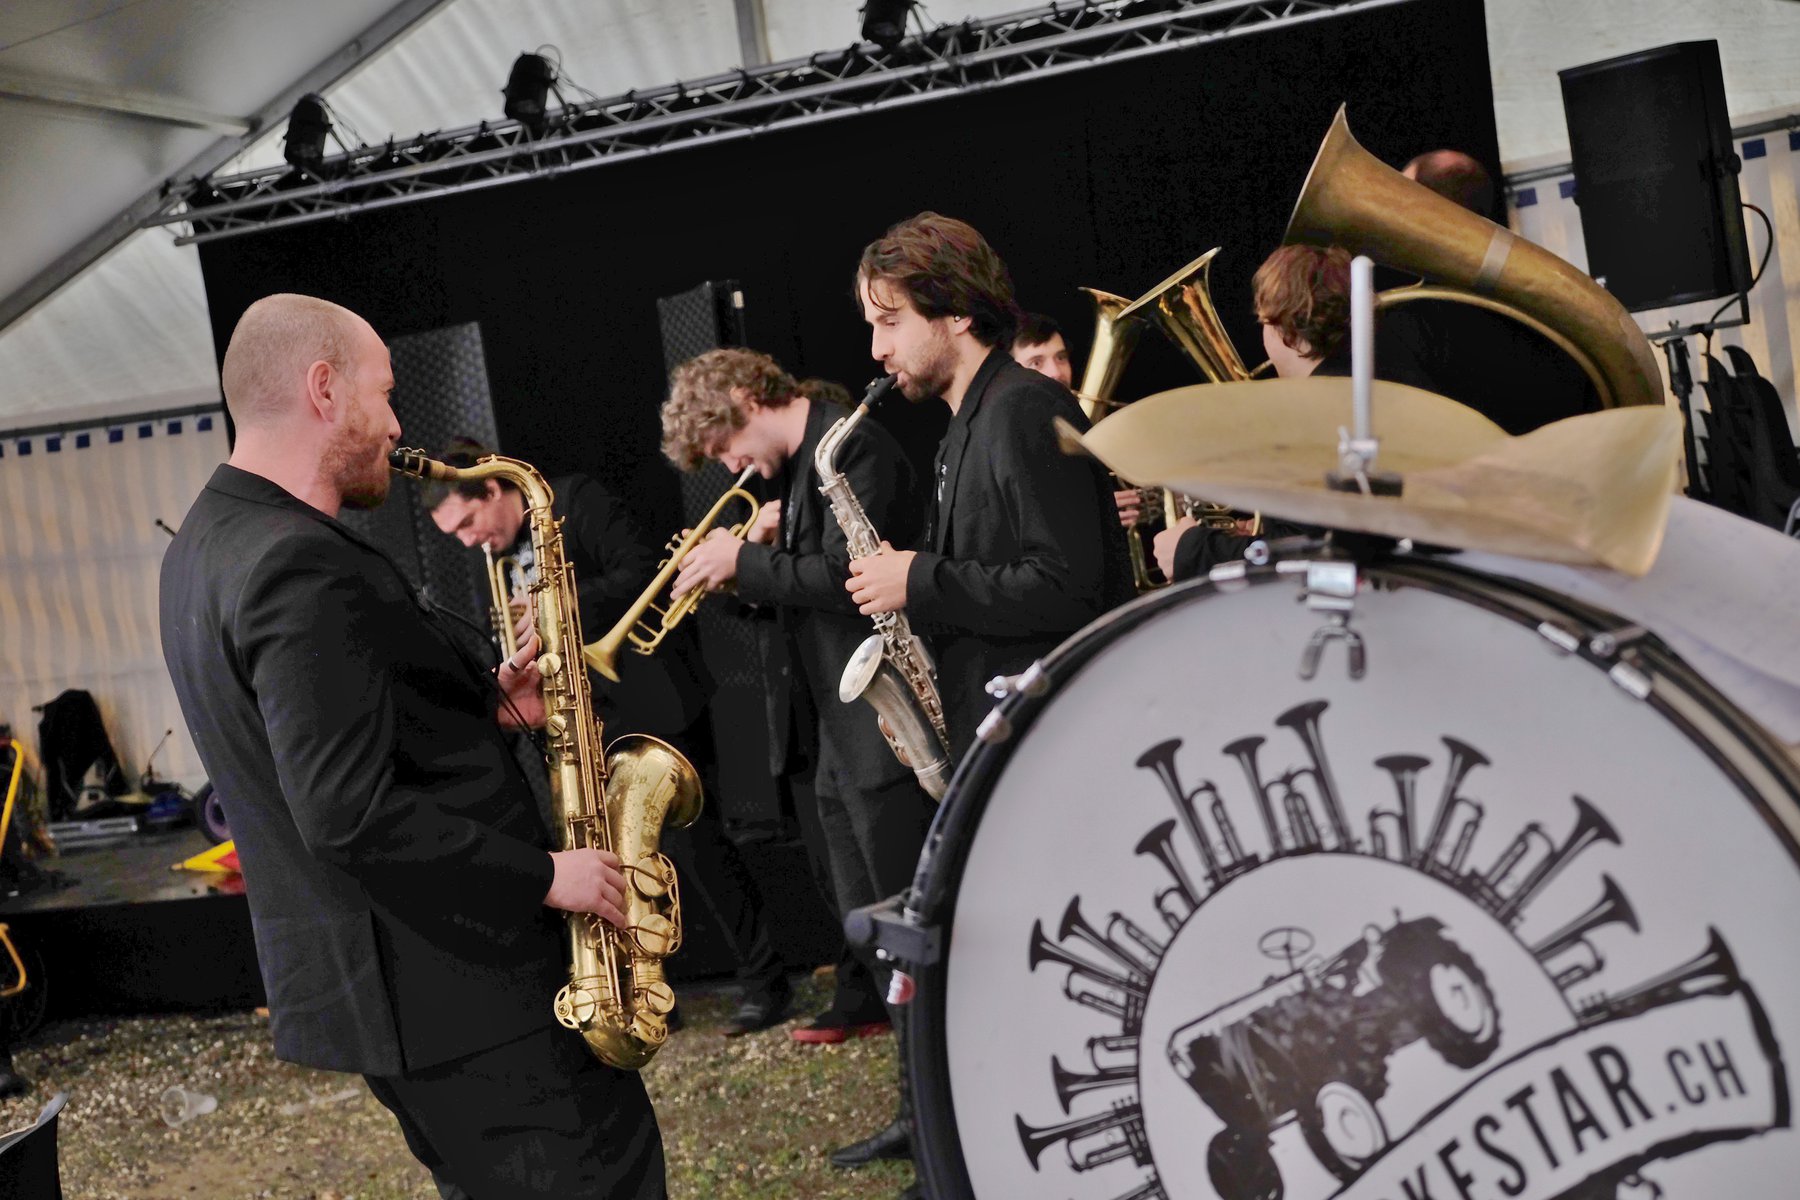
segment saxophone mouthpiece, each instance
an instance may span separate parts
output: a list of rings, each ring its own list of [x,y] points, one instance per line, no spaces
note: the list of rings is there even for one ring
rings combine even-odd
[[[388,452],[388,462],[391,470],[401,473],[426,478],[439,478],[444,465],[428,457],[424,451],[416,448],[401,447]]]
[[[866,389],[862,404],[872,408],[882,400],[898,386],[898,374],[893,375],[885,375],[871,382]]]

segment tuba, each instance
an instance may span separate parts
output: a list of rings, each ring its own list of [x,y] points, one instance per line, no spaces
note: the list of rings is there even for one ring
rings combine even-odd
[[[1094,303],[1096,320],[1092,347],[1076,395],[1084,414],[1090,422],[1098,421],[1115,403],[1113,399],[1120,378],[1142,331],[1142,322],[1135,318],[1121,320],[1121,314],[1133,304],[1124,298],[1098,289],[1083,287],[1079,291],[1086,293]]]
[[[1263,369],[1248,371],[1219,318],[1210,291],[1210,266],[1220,248],[1214,247],[1133,301],[1097,289],[1083,288],[1096,305],[1096,332],[1077,396],[1090,421],[1098,420],[1109,407],[1115,407],[1114,393],[1143,327],[1153,324],[1190,359],[1210,383],[1251,379]],[[1164,585],[1152,572],[1140,524],[1161,514],[1167,519],[1193,515],[1211,527],[1235,527],[1237,516],[1229,510],[1162,489],[1139,489],[1143,512],[1139,525],[1126,530],[1127,547],[1136,590],[1141,593]]]
[[[1209,382],[1233,382],[1251,378],[1218,315],[1210,293],[1210,265],[1220,249],[1215,247],[1186,265],[1130,304],[1119,315],[1119,321],[1143,320],[1154,324],[1194,362]]]
[[[407,448],[390,453],[389,464],[397,472],[451,483],[496,478],[518,487],[524,501],[539,576],[530,589],[541,650],[536,660],[545,706],[549,781],[560,849],[600,848],[617,854],[625,880],[625,928],[615,928],[594,914],[568,913],[570,980],[554,999],[555,1016],[563,1026],[580,1031],[593,1054],[614,1067],[633,1070],[646,1064],[668,1037],[667,1016],[675,1002],[662,961],[679,947],[683,931],[675,868],[658,848],[663,825],[688,826],[699,814],[703,794],[696,771],[681,753],[659,739],[627,734],[602,751],[602,726],[594,715],[588,678],[571,650],[581,645],[575,580],[563,552],[560,527],[551,510],[553,495],[540,473],[522,461],[491,454],[469,468],[455,468]]]
[[[708,593],[699,587],[659,607],[655,601],[669,585],[688,553],[710,532],[728,503],[741,498],[751,510],[741,523],[729,527],[730,537],[742,538],[760,511],[760,504],[744,487],[756,468],[747,468],[689,533],[669,540],[667,554],[644,592],[601,639],[582,647],[581,654],[587,665],[609,680],[618,683],[617,656],[627,642],[640,655],[652,655],[669,632],[688,616]],[[645,615],[653,612],[657,619],[653,625]]]
[[[1354,255],[1366,255],[1386,266],[1422,276],[1426,284],[1383,292],[1378,308],[1421,299],[1445,299],[1477,305],[1511,318],[1542,335],[1577,362],[1594,385],[1604,407],[1663,403],[1660,376],[1647,338],[1619,301],[1565,260],[1441,196],[1376,159],[1354,140],[1341,105],[1305,182],[1288,227],[1285,241],[1341,246]]]
[[[877,714],[883,734],[899,761],[913,769],[921,787],[935,800],[943,799],[952,773],[942,702],[936,686],[934,663],[903,612],[877,614],[873,619],[877,632],[862,642],[847,663],[839,683],[839,700],[846,704],[865,699]],[[870,410],[895,386],[895,376],[887,376],[871,384],[855,412],[835,422],[820,439],[814,452],[814,468],[820,479],[819,486],[846,538],[848,553],[854,559],[878,553],[881,539],[843,473],[834,466],[839,448]]]

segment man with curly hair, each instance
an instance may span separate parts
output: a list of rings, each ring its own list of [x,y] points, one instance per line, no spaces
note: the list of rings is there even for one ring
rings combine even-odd
[[[817,819],[806,821],[841,916],[901,891],[909,884],[935,808],[910,770],[893,755],[867,705],[841,703],[837,686],[851,654],[873,631],[845,591],[849,559],[846,536],[822,493],[813,457],[822,437],[848,410],[812,396],[769,356],[741,348],[714,349],[676,368],[662,413],[665,454],[684,471],[712,459],[736,474],[752,467],[777,490],[743,540],[716,529],[685,558],[674,591],[735,585],[739,600],[776,606],[794,673],[783,670],[769,680],[773,756],[785,760],[788,727],[811,742]],[[924,500],[902,449],[877,419],[870,417],[841,444],[834,460],[877,532],[906,544],[913,540]],[[801,1043],[836,1042],[885,1030],[890,1020],[881,999],[889,971],[864,958],[858,969],[841,962],[837,992],[829,1010],[789,1034]],[[868,1158],[905,1156],[904,1136],[871,1147]]]

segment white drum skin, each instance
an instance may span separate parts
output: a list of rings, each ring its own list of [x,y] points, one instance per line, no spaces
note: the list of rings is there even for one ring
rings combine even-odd
[[[1367,674],[1351,679],[1342,642],[1328,644],[1315,679],[1299,678],[1300,651],[1323,621],[1279,579],[1223,595],[1206,586],[1155,600],[1153,614],[1090,632],[1042,699],[1014,704],[1015,737],[960,774],[946,807],[961,806],[961,843],[921,871],[949,933],[943,963],[923,973],[919,1003],[931,1007],[911,1056],[922,1105],[948,1097],[956,1136],[922,1119],[922,1168],[941,1194],[1078,1200],[1313,1197],[1534,1197],[1568,1194],[1638,1197],[1787,1196],[1800,1169],[1779,1048],[1800,1044],[1800,868],[1788,830],[1795,819],[1792,769],[1745,769],[1763,744],[1744,720],[1707,695],[1709,740],[1694,739],[1663,701],[1697,702],[1649,657],[1634,660],[1660,689],[1640,700],[1598,665],[1556,647],[1529,620],[1483,607],[1512,586],[1452,572],[1375,569],[1350,619],[1367,646]],[[1401,782],[1410,780],[1411,826],[1397,818]],[[1211,870],[1192,833],[1196,818],[1209,843]]]

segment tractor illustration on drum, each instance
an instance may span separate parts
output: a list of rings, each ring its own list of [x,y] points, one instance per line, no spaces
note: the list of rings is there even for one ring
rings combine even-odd
[[[1286,969],[1260,987],[1175,1030],[1167,1046],[1171,1063],[1196,1094],[1227,1125],[1208,1146],[1208,1171],[1218,1195],[1232,1200],[1279,1200],[1284,1188],[1271,1148],[1271,1132],[1293,1118],[1314,1156],[1338,1179],[1349,1182],[1388,1146],[1390,1138],[1377,1104],[1388,1090],[1388,1059],[1401,1048],[1421,1039],[1452,1067],[1470,1068],[1488,1059],[1499,1042],[1499,1013],[1486,976],[1434,918],[1399,920],[1389,927],[1368,926],[1363,937],[1330,958],[1308,957],[1314,939],[1304,930],[1286,926],[1268,931],[1257,944],[1265,956],[1285,961]]]

